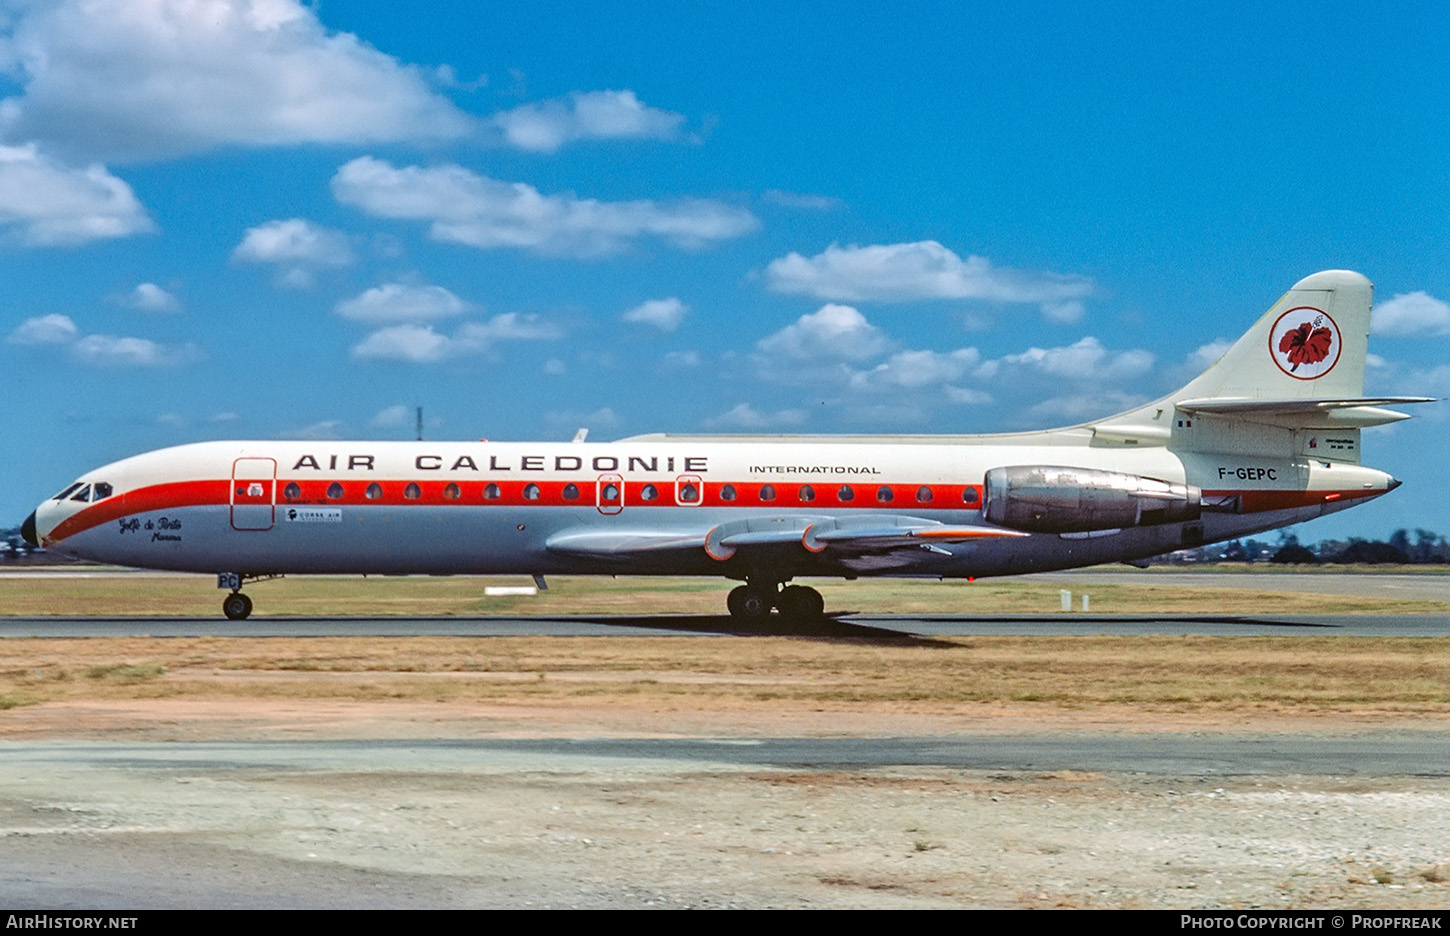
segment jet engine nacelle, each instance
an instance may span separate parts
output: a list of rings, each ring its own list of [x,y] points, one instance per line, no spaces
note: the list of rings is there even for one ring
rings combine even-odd
[[[1198,520],[1201,512],[1201,492],[1197,487],[1122,473],[1082,468],[1043,466],[1014,466],[993,468],[986,473],[983,518],[1000,526],[1030,532],[1055,533],[1086,532]]]

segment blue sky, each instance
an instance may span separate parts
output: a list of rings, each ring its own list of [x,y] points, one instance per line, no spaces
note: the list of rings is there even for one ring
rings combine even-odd
[[[1443,5],[994,5],[678,4],[169,2],[165,0],[0,1],[0,429],[0,524],[16,523],[42,498],[88,467],[151,448],[213,438],[412,438],[413,407],[423,405],[430,439],[566,439],[586,425],[597,440],[648,431],[985,432],[1069,424],[1148,400],[1185,382],[1299,278],[1323,268],[1355,268],[1377,283],[1369,392],[1449,396],[1450,69],[1443,49],[1450,13]],[[1418,420],[1366,433],[1367,462],[1407,480],[1394,496],[1300,530],[1307,539],[1427,526],[1450,534],[1445,404],[1420,407]]]

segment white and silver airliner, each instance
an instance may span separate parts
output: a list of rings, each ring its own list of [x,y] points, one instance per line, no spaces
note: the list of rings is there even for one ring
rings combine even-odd
[[[704,575],[740,581],[726,599],[732,615],[813,618],[824,613],[819,591],[789,582],[801,576],[984,577],[1134,560],[1293,524],[1372,500],[1401,484],[1389,474],[1361,465],[1361,428],[1408,418],[1383,406],[1430,399],[1362,395],[1373,286],[1360,274],[1328,270],[1302,279],[1203,374],[1175,393],[1125,413],[1062,429],[981,436],[638,436],[607,443],[233,441],[192,444],[138,455],[88,472],[39,506],[23,525],[24,538],[62,555],[125,566],[217,573],[226,617],[244,619],[253,609],[244,584],[284,574],[339,573]]]

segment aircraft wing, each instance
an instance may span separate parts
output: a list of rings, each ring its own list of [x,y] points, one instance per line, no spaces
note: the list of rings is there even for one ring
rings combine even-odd
[[[549,537],[544,547],[551,552],[583,556],[627,558],[632,555],[682,549],[699,549],[705,545],[705,533],[694,534],[675,531],[608,531],[577,530],[562,532]]]
[[[943,546],[991,538],[1027,536],[1022,532],[986,525],[945,524],[923,518],[900,516],[861,518],[840,518],[831,516],[785,515],[749,518],[695,531],[667,530],[598,530],[586,528],[561,531],[548,538],[545,548],[554,553],[621,560],[665,552],[703,549],[713,560],[726,561],[742,550],[796,548],[815,554],[830,552],[852,557],[911,549],[951,555]]]
[[[951,555],[950,551],[937,544],[961,543],[984,539],[1007,537],[1021,537],[1029,534],[997,527],[932,523],[925,525],[904,524],[893,526],[877,526],[862,528],[808,529],[801,540],[807,549],[817,552],[832,548],[847,550],[857,554],[888,551],[915,547],[940,554]]]

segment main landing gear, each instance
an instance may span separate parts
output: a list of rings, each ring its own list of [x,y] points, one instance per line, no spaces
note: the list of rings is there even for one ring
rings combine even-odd
[[[781,588],[776,584],[748,583],[732,589],[727,598],[727,606],[732,616],[746,620],[759,620],[768,616],[772,608],[776,608],[782,617],[795,621],[812,622],[819,620],[824,615],[824,601],[819,592],[809,587],[792,585]]]

